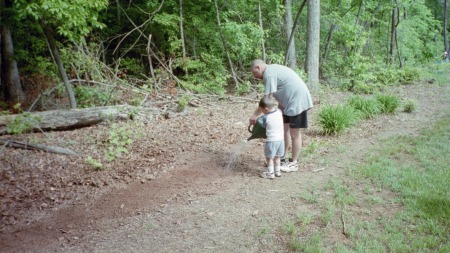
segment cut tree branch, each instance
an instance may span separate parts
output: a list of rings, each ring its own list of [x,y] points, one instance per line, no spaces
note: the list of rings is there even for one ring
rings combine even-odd
[[[77,152],[73,151],[69,149],[53,146],[51,146],[40,144],[33,144],[28,142],[24,142],[8,139],[0,139],[0,145],[4,145],[4,147],[8,147],[25,149],[36,150],[41,150],[52,153],[67,155],[76,156],[80,156],[81,154]]]

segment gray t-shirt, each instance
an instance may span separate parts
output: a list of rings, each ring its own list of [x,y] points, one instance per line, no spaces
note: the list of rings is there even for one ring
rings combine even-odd
[[[306,85],[296,72],[286,66],[275,64],[269,64],[264,72],[263,79],[265,86],[264,95],[273,94],[274,97],[278,102],[285,115],[290,116],[295,116],[313,107],[312,99],[309,91]]]

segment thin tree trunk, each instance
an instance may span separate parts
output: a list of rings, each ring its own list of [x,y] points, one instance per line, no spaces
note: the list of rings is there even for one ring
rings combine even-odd
[[[447,32],[448,14],[448,0],[445,0],[444,3],[444,18],[443,22],[444,38],[444,44],[445,52],[447,52],[446,58],[444,60],[448,61],[449,57],[448,55],[449,49],[449,45],[447,36]]]
[[[397,8],[395,6],[393,10],[392,9],[391,27],[391,35],[390,44],[389,57],[389,61],[388,59],[389,64],[392,64],[394,61],[395,46],[395,42],[396,38],[395,39],[396,29],[397,12]]]
[[[395,41],[397,50],[397,54],[399,62],[399,67],[402,68],[403,66],[403,62],[401,56],[400,48],[398,46],[397,31],[395,31]]]
[[[148,41],[146,51],[147,49],[147,57],[148,59],[150,72],[153,80],[155,84],[157,83],[154,71],[152,62],[152,58],[151,41],[152,36],[151,33],[148,37]],[[155,92],[156,90],[156,86],[155,87]]]
[[[325,47],[325,49],[322,56],[322,63],[324,63],[325,62],[327,57],[328,57],[329,49],[330,51],[330,46],[332,38],[334,31],[335,30],[337,26],[336,24],[332,24],[330,28],[330,31],[328,32]]]
[[[45,23],[41,22],[41,27],[42,27],[49,46],[55,62],[58,68],[60,76],[62,80],[65,85],[68,95],[70,104],[70,108],[73,109],[77,107],[77,105],[75,97],[74,92],[68,78],[66,71],[64,67],[55,41],[51,30]]]
[[[219,32],[223,43],[224,49],[226,53],[230,68],[231,74],[232,72],[232,77],[236,87],[238,86],[238,82],[236,74],[234,70],[233,64],[226,44],[225,38],[222,31],[221,26],[219,11],[217,3],[217,0],[214,0],[215,7],[216,13],[217,23],[219,28]]]
[[[266,61],[265,42],[264,37],[264,32],[262,18],[261,5],[260,0],[258,0],[258,12],[259,24],[262,34],[261,46],[262,52],[262,58],[265,63]]]
[[[3,90],[6,100],[15,103],[23,103],[25,100],[25,96],[21,85],[19,72],[16,61],[14,58],[14,49],[11,32],[10,28],[6,22],[2,22],[1,25],[1,75],[2,75],[1,79]],[[9,7],[12,5],[11,1],[4,1],[2,0],[0,4],[0,8]]]
[[[399,65],[401,69],[403,66],[403,62],[402,62],[400,49],[398,45],[398,39],[397,32],[397,28],[400,22],[400,11],[399,4],[398,0],[396,0],[397,8],[396,6],[397,16],[397,21],[395,25],[395,44],[397,51],[398,61],[399,59]]]
[[[313,92],[317,91],[319,82],[319,57],[320,35],[320,0],[308,0],[308,20],[307,43],[307,59],[306,70],[308,74],[308,85]]]
[[[360,3],[357,16],[355,23],[357,25],[359,22],[361,16],[363,4],[363,0],[360,0]]]
[[[179,0],[180,12],[180,37],[182,49],[182,55],[183,59],[186,58],[186,54],[185,41],[184,37],[183,20],[182,2],[182,0]]]
[[[288,42],[287,45],[287,51],[286,55],[287,59],[287,64],[291,69],[295,69],[296,65],[295,40],[294,42],[294,36],[289,36],[295,32],[292,30],[293,26],[292,13],[292,5],[291,0],[285,0],[285,28],[286,38]],[[292,41],[289,43],[291,39],[292,37]]]
[[[285,55],[285,59],[284,63],[286,66],[288,58],[288,54],[287,50],[291,47],[290,46],[293,42],[294,32],[298,24],[298,23],[300,16],[301,13],[303,9],[306,4],[307,0],[303,0],[303,1],[297,13],[296,18],[293,25],[292,30],[290,34],[290,35],[286,51]]]
[[[325,61],[328,56],[329,50],[330,50],[330,46],[333,35],[334,32],[337,26],[334,22],[330,27],[330,31],[328,32],[325,47],[325,49],[323,53],[321,61],[323,62],[321,63],[325,62]],[[341,6],[342,1],[340,0],[339,1],[337,7],[338,10]]]

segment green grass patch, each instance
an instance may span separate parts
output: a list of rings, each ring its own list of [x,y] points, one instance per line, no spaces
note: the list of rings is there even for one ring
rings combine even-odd
[[[389,95],[381,94],[376,96],[376,100],[378,101],[380,105],[380,109],[382,113],[391,114],[389,113],[394,113],[399,106],[400,105],[400,101],[399,98],[393,95]]]
[[[367,164],[358,168],[353,171],[356,176],[365,178],[375,185],[392,191],[398,195],[405,210],[394,217],[384,217],[379,221],[370,222],[364,226],[359,224],[351,228],[352,233],[357,240],[354,249],[359,253],[363,248],[383,252],[447,252],[450,248],[450,238],[449,234],[450,222],[450,198],[449,191],[450,167],[448,161],[448,155],[450,151],[450,116],[438,122],[433,128],[422,132],[421,136],[403,136],[388,140],[383,148],[375,151],[373,156],[368,158]]]
[[[404,103],[403,107],[403,111],[407,113],[411,113],[415,111],[416,111],[417,107],[417,101],[413,100],[408,100]]]
[[[319,120],[319,124],[322,128],[325,134],[338,134],[342,132],[346,129],[354,125],[360,118],[360,114],[352,107],[348,105],[327,105],[322,108],[318,116]]]
[[[326,202],[314,201],[305,201],[322,211],[317,215],[305,212],[297,213],[297,218],[284,226],[283,230],[288,239],[285,246],[292,252],[450,252],[450,167],[448,161],[450,150],[450,116],[448,112],[444,117],[418,135],[392,137],[381,141],[382,145],[366,151],[368,155],[363,161],[351,162],[345,177],[331,177],[322,188],[311,191],[316,194],[298,196],[304,200],[313,199],[312,195],[320,196]],[[345,221],[345,243],[340,240],[338,234],[343,235]]]
[[[362,114],[363,118],[368,119],[373,118],[373,117],[381,112],[381,108],[379,103],[378,103],[376,99],[370,98],[364,98],[360,96],[354,96],[349,99],[348,104],[358,111]]]

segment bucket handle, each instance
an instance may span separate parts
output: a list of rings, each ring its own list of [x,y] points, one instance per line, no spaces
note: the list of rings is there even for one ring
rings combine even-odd
[[[252,133],[253,125],[249,125],[248,128],[249,133]]]

